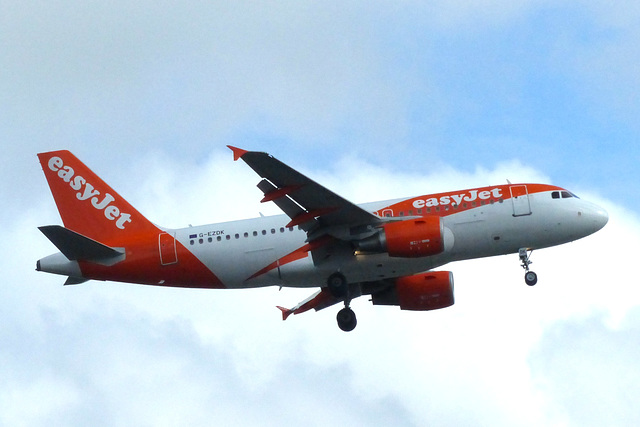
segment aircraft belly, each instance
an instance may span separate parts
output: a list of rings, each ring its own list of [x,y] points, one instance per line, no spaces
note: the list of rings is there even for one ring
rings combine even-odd
[[[209,267],[221,280],[228,288],[249,288],[281,285],[281,270],[277,262],[278,256],[274,248],[261,248],[245,250],[219,250],[224,248],[220,247],[210,254],[210,259],[206,263]]]
[[[259,275],[248,280],[238,280],[241,276],[229,277],[228,287],[239,288],[246,288],[272,286],[280,286],[301,288],[325,286],[327,278],[334,272],[339,271],[352,283],[381,280],[387,278],[392,278],[419,273],[439,266],[448,262],[450,258],[443,256],[426,257],[410,259],[404,258],[390,257],[386,254],[365,255],[351,256],[342,260],[339,264],[331,264],[316,266],[313,262],[311,256],[281,265],[267,273]]]

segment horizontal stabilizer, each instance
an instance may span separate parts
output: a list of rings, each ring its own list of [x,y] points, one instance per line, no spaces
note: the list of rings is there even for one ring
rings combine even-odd
[[[124,252],[118,249],[112,248],[64,227],[57,225],[46,226],[38,227],[43,234],[55,245],[66,258],[72,261],[88,261],[112,264],[121,260],[124,258]]]
[[[66,281],[65,280],[64,286],[73,285],[75,285],[87,282],[88,280],[89,279],[69,276]]]

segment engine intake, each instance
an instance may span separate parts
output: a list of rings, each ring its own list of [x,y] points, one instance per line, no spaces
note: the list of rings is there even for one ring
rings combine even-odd
[[[441,253],[444,249],[444,226],[440,217],[434,216],[388,223],[382,226],[382,229],[375,234],[356,243],[358,250],[376,253],[386,252],[393,257],[403,257],[412,258],[429,256]]]

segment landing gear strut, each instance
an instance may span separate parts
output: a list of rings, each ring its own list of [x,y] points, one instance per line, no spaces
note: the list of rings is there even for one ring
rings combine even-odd
[[[349,285],[345,276],[341,272],[337,272],[328,277],[327,286],[333,297],[344,300],[345,307],[339,311],[336,317],[339,328],[343,331],[347,332],[351,331],[356,327],[357,323],[356,315],[350,307],[351,296],[349,290]]]
[[[519,248],[519,257],[521,262],[521,266],[525,269],[525,283],[529,286],[534,286],[537,282],[537,274],[534,272],[529,270],[529,265],[533,263],[530,261],[530,257],[532,250],[528,252],[527,248]]]
[[[346,298],[348,291],[348,285],[346,277],[340,272],[336,272],[329,276],[327,280],[327,285],[332,295],[336,298]]]

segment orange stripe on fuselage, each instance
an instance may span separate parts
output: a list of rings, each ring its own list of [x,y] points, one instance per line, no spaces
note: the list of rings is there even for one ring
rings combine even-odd
[[[511,199],[510,185],[500,185],[473,189],[433,194],[415,197],[393,204],[378,210],[375,214],[382,217],[387,216],[411,216],[428,215],[447,216],[456,213],[495,203],[499,203]],[[512,184],[516,186],[526,185],[529,195],[542,192],[557,190],[562,190],[558,187],[544,184]]]
[[[141,284],[195,288],[226,288],[213,272],[208,268],[180,242],[176,240],[177,263],[162,265],[158,245],[158,237],[160,229],[157,234],[141,236],[118,242],[126,251],[126,260],[112,266],[104,266],[94,263],[81,261],[80,266],[83,276],[90,279],[129,282]]]

